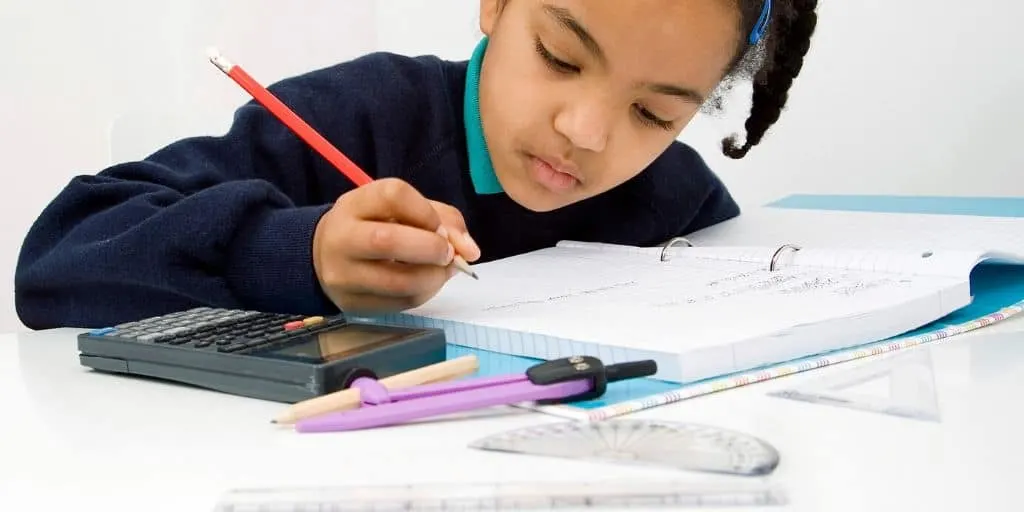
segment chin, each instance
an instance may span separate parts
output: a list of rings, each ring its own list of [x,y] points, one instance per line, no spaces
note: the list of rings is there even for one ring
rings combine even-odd
[[[560,209],[575,203],[583,199],[582,197],[576,197],[556,196],[531,183],[519,183],[507,187],[503,186],[508,197],[524,208],[533,212],[540,213],[544,213]]]
[[[526,209],[536,213],[545,213],[553,211],[572,203],[554,203],[550,201],[539,200],[535,197],[527,197],[521,198],[509,193],[509,197],[519,205]]]

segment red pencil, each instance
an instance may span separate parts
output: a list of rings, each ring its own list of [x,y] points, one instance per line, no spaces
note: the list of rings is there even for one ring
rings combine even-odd
[[[366,185],[374,180],[362,170],[289,108],[248,74],[244,69],[236,65],[224,57],[215,49],[211,47],[208,51],[210,61],[236,82],[260,103],[269,110],[294,132],[343,173],[358,186]]]
[[[232,79],[315,150],[359,187],[370,183],[374,180],[269,91],[261,85],[242,68],[221,55],[217,49],[211,47],[208,51],[209,60],[225,74]],[[476,279],[479,278],[462,256],[456,255],[453,262],[459,270]]]

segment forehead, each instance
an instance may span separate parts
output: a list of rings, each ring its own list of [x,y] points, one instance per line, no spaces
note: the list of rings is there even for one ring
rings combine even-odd
[[[570,14],[593,36],[605,55],[608,71],[618,74],[650,78],[652,74],[661,79],[674,77],[676,81],[685,79],[690,85],[712,87],[731,60],[738,38],[737,30],[739,13],[736,0],[532,0],[535,16],[556,29],[561,29],[552,17],[551,11],[555,10]],[[566,31],[567,36],[575,38],[570,32]]]

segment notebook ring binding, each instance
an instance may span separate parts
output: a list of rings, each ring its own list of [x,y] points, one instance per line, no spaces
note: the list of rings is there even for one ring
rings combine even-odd
[[[788,250],[794,253],[800,251],[802,247],[792,244],[785,244],[777,248],[775,252],[774,252],[769,265],[769,272],[773,272],[777,269],[778,263],[779,258],[784,252]]]
[[[664,262],[669,260],[668,254],[668,250],[672,248],[674,245],[682,243],[687,247],[693,247],[693,245],[690,241],[683,237],[674,237],[664,244],[661,253],[660,257],[660,261]]]

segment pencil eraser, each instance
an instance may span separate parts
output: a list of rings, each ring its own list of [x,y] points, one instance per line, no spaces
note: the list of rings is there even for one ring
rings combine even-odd
[[[217,48],[212,46],[207,48],[207,53],[210,61],[224,72],[226,73],[230,71],[233,66],[233,64],[221,54]]]

